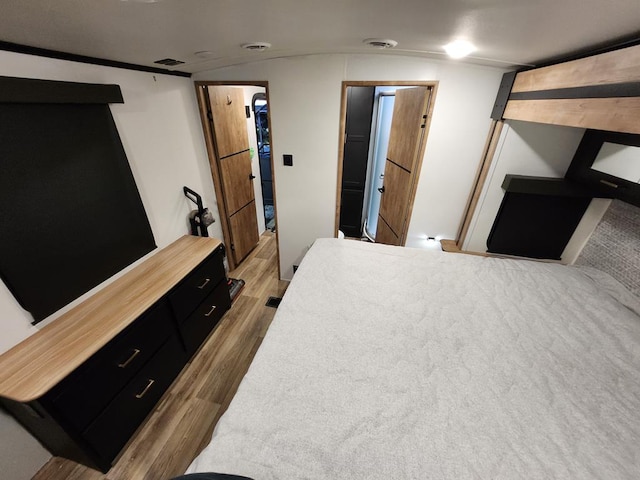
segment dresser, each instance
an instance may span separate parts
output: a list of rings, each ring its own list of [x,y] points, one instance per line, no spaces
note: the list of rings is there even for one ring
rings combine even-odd
[[[155,254],[0,357],[0,403],[52,453],[106,472],[132,436],[231,305],[223,262],[224,248],[220,241],[210,238],[185,236]]]

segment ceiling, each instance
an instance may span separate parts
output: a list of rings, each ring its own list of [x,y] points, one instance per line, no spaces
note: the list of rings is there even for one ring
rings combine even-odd
[[[460,37],[474,42],[477,49],[465,62],[505,67],[531,65],[621,40],[640,36],[640,0],[318,0],[159,0],[152,3],[147,0],[2,0],[0,23],[0,40],[29,46],[147,66],[157,66],[153,62],[167,57],[182,60],[185,64],[172,68],[192,73],[269,58],[324,53],[378,53],[422,56],[432,58],[446,58],[441,46]],[[363,39],[371,37],[391,38],[399,43],[393,50],[379,50],[363,44]],[[263,52],[253,52],[242,49],[241,44],[256,41],[270,42],[273,47]],[[199,51],[210,51],[210,56],[204,59],[194,54]]]

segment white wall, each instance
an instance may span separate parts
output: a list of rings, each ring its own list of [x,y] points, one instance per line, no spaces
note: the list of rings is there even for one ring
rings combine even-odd
[[[434,113],[408,235],[407,246],[426,247],[425,235],[455,238],[490,124],[489,117],[503,71],[495,68],[466,65],[454,62],[386,55],[316,55],[311,56],[269,60],[201,73],[194,76],[195,80],[269,81],[272,148],[277,206],[281,270],[283,278],[292,278],[292,264],[297,264],[316,237],[333,237],[335,217],[341,84],[343,80],[404,80],[439,81]],[[294,154],[294,167],[284,167],[282,161],[282,154]]]
[[[157,245],[161,248],[188,232],[187,215],[194,206],[183,195],[181,186],[186,185],[202,194],[206,206],[211,208],[218,221],[208,228],[211,235],[222,238],[212,182],[198,114],[192,79],[96,66],[5,52],[0,52],[0,75],[93,83],[115,83],[121,86],[125,103],[110,106],[145,207]],[[31,478],[50,455],[31,437],[14,424],[11,418],[2,413],[0,417],[0,469],[6,477],[17,480]],[[0,352],[5,351],[33,332],[30,315],[21,309],[4,284],[0,283]],[[43,325],[58,316],[59,312],[38,325]]]
[[[482,192],[463,249],[472,251],[485,252],[487,248],[486,242],[504,194],[501,186],[506,174],[513,174],[560,178],[563,177],[583,136],[584,129],[515,121],[506,121],[503,129],[495,156]]]

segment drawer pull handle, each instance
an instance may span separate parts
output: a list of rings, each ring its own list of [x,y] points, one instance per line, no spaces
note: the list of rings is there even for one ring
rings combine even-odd
[[[603,179],[600,179],[599,182],[609,187],[616,188],[617,188],[620,186],[616,184]]]
[[[149,378],[148,383],[144,389],[141,393],[135,395],[135,398],[139,399],[143,398],[150,388],[155,382],[155,380]]]
[[[203,289],[210,281],[209,277],[208,279],[207,277],[204,282],[203,281],[202,285],[201,285],[196,288],[200,289]]]
[[[212,306],[210,311],[206,314],[205,313],[205,317],[209,317],[216,309],[217,308],[214,304],[214,306]]]
[[[126,368],[133,359],[142,351],[138,350],[140,349],[134,348],[132,355],[125,361],[119,364],[118,365],[119,368]]]

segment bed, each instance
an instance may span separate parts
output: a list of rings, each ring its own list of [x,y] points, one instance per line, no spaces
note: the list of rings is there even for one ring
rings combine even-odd
[[[609,276],[594,269],[512,259],[500,259],[332,239],[318,239],[306,255],[286,293],[264,341],[231,404],[216,427],[211,443],[194,461],[187,472],[217,472],[241,475],[256,479],[442,479],[589,478],[628,479],[640,477],[640,300]]]

